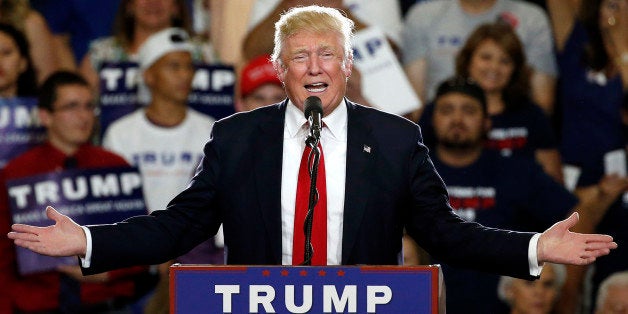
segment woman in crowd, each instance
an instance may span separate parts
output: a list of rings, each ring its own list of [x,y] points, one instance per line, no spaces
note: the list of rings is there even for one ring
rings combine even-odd
[[[185,0],[122,0],[114,21],[113,36],[95,40],[91,45],[88,53],[83,60],[79,70],[96,90],[98,86],[98,71],[105,62],[137,61],[137,53],[139,48],[149,36],[169,27],[181,27],[191,34],[190,20]],[[193,56],[195,61],[215,62],[216,58],[213,49],[208,42],[194,41],[195,49]]]
[[[53,38],[45,20],[40,14],[31,8],[27,0],[4,0],[0,2],[0,22],[11,25],[24,34],[31,49],[30,53],[38,82],[43,82],[48,75],[58,69],[60,62],[57,58],[66,54],[60,53],[57,54],[53,48]]]
[[[29,46],[24,34],[9,24],[0,23],[0,118],[0,166],[0,170],[11,159],[32,146],[39,143],[43,140],[43,131],[36,122],[34,113],[25,117],[24,112],[34,112],[37,101],[35,97],[37,92],[37,85],[35,75],[30,57]],[[18,111],[22,113],[18,119]]]
[[[0,98],[28,97],[32,97],[36,96],[37,88],[35,73],[32,66],[28,42],[24,34],[9,24],[0,23]]]
[[[600,165],[605,153],[625,147],[622,117],[622,107],[626,106],[626,94],[628,90],[628,0],[588,0],[578,1],[548,0],[548,8],[552,18],[561,77],[561,83],[558,88],[560,104],[562,108],[561,151],[565,163],[580,167],[582,179],[589,183],[596,182],[600,174],[591,173]],[[578,14],[578,7],[582,8]]]

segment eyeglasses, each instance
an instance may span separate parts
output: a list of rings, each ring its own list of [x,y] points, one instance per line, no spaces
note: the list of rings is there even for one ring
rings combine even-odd
[[[96,104],[91,102],[86,104],[81,104],[76,102],[72,102],[70,103],[64,104],[52,109],[53,112],[77,112],[82,110],[85,111],[91,112],[97,115],[98,115],[100,110]]]

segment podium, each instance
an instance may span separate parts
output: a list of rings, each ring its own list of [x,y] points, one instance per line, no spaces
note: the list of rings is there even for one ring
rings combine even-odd
[[[170,269],[170,313],[182,314],[199,313],[445,313],[444,285],[441,270],[438,265],[428,266],[256,266],[224,266],[188,265],[174,264]]]

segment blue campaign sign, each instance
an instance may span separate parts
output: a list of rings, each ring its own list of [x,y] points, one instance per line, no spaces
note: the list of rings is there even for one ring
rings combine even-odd
[[[394,266],[335,266],[323,267],[281,266],[202,266],[174,265],[170,270],[171,313],[365,313],[439,313],[439,299],[442,277],[439,266],[398,267]]]
[[[99,87],[100,93],[99,97],[100,115],[100,130],[102,135],[111,123],[125,115],[130,113],[140,107],[138,103],[138,64],[135,62],[106,62],[101,67],[99,71]]]
[[[236,75],[233,67],[226,65],[219,65],[197,64],[196,71],[192,85],[193,89],[188,99],[190,106],[196,110],[211,116],[217,120],[228,116],[236,112],[234,106]]]
[[[99,70],[100,104],[100,114],[101,136],[111,123],[125,115],[141,107],[138,94],[138,76],[140,75],[137,62],[112,62],[104,63]],[[188,99],[189,106],[216,119],[220,119],[234,113],[234,97],[236,77],[233,66],[214,64],[195,64],[196,71],[192,84],[192,90]]]
[[[82,169],[54,172],[6,181],[12,222],[40,226],[47,226],[53,223],[46,215],[44,210],[47,205],[52,205],[60,212],[69,216],[80,225],[101,224],[117,222],[133,216],[146,214],[146,209],[143,198],[141,177],[137,169],[133,167],[116,167],[118,168]],[[59,258],[43,256],[23,248],[17,247],[16,252],[19,270],[21,274],[26,274],[51,270],[60,265],[77,265],[77,257]]]
[[[45,140],[46,134],[45,128],[42,127],[39,121],[37,111],[37,98],[19,98],[0,98],[0,168],[2,168],[8,161],[31,148],[41,143]]]

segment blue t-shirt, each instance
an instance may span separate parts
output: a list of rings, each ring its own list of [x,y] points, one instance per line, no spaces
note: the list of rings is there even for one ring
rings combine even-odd
[[[583,186],[596,184],[604,173],[596,171],[603,162],[603,154],[623,147],[625,143],[623,124],[621,120],[621,109],[624,96],[621,77],[617,75],[611,78],[605,78],[587,68],[583,62],[585,46],[588,40],[586,31],[581,23],[576,23],[562,53],[558,54],[558,61],[561,77],[558,87],[558,93],[562,115],[561,142],[560,146],[563,163],[578,166],[581,170],[579,185]]]
[[[553,130],[548,118],[538,105],[528,104],[511,110],[507,110],[497,115],[491,116],[492,123],[485,146],[490,149],[499,150],[503,155],[518,154],[525,156],[534,157],[535,150],[540,149],[558,149],[558,144]]]
[[[76,60],[80,63],[87,50],[91,41],[97,38],[109,36],[113,33],[113,21],[119,5],[121,1],[117,0],[93,1],[95,0],[31,0],[31,5],[44,16],[54,34],[60,34],[64,33],[70,35],[71,46]]]
[[[488,227],[541,232],[556,222],[565,218],[577,202],[577,198],[546,174],[532,159],[524,157],[515,157],[505,158],[495,151],[485,150],[479,159],[468,167],[456,168],[445,165],[432,152],[432,158],[436,169],[444,180],[448,190],[451,204],[457,214],[467,221],[474,221]],[[500,311],[504,306],[497,297],[497,285],[499,276],[491,274],[457,268],[442,264],[447,291],[447,311],[453,313],[494,313]]]
[[[558,144],[555,135],[548,118],[538,106],[532,103],[528,103],[520,107],[505,111],[497,115],[491,116],[491,128],[488,133],[485,143],[486,148],[499,151],[505,156],[511,155],[533,157],[536,149],[558,149]],[[424,142],[428,147],[433,148],[436,141],[432,121],[434,109],[434,104],[430,103],[425,108],[419,121],[424,139]]]

